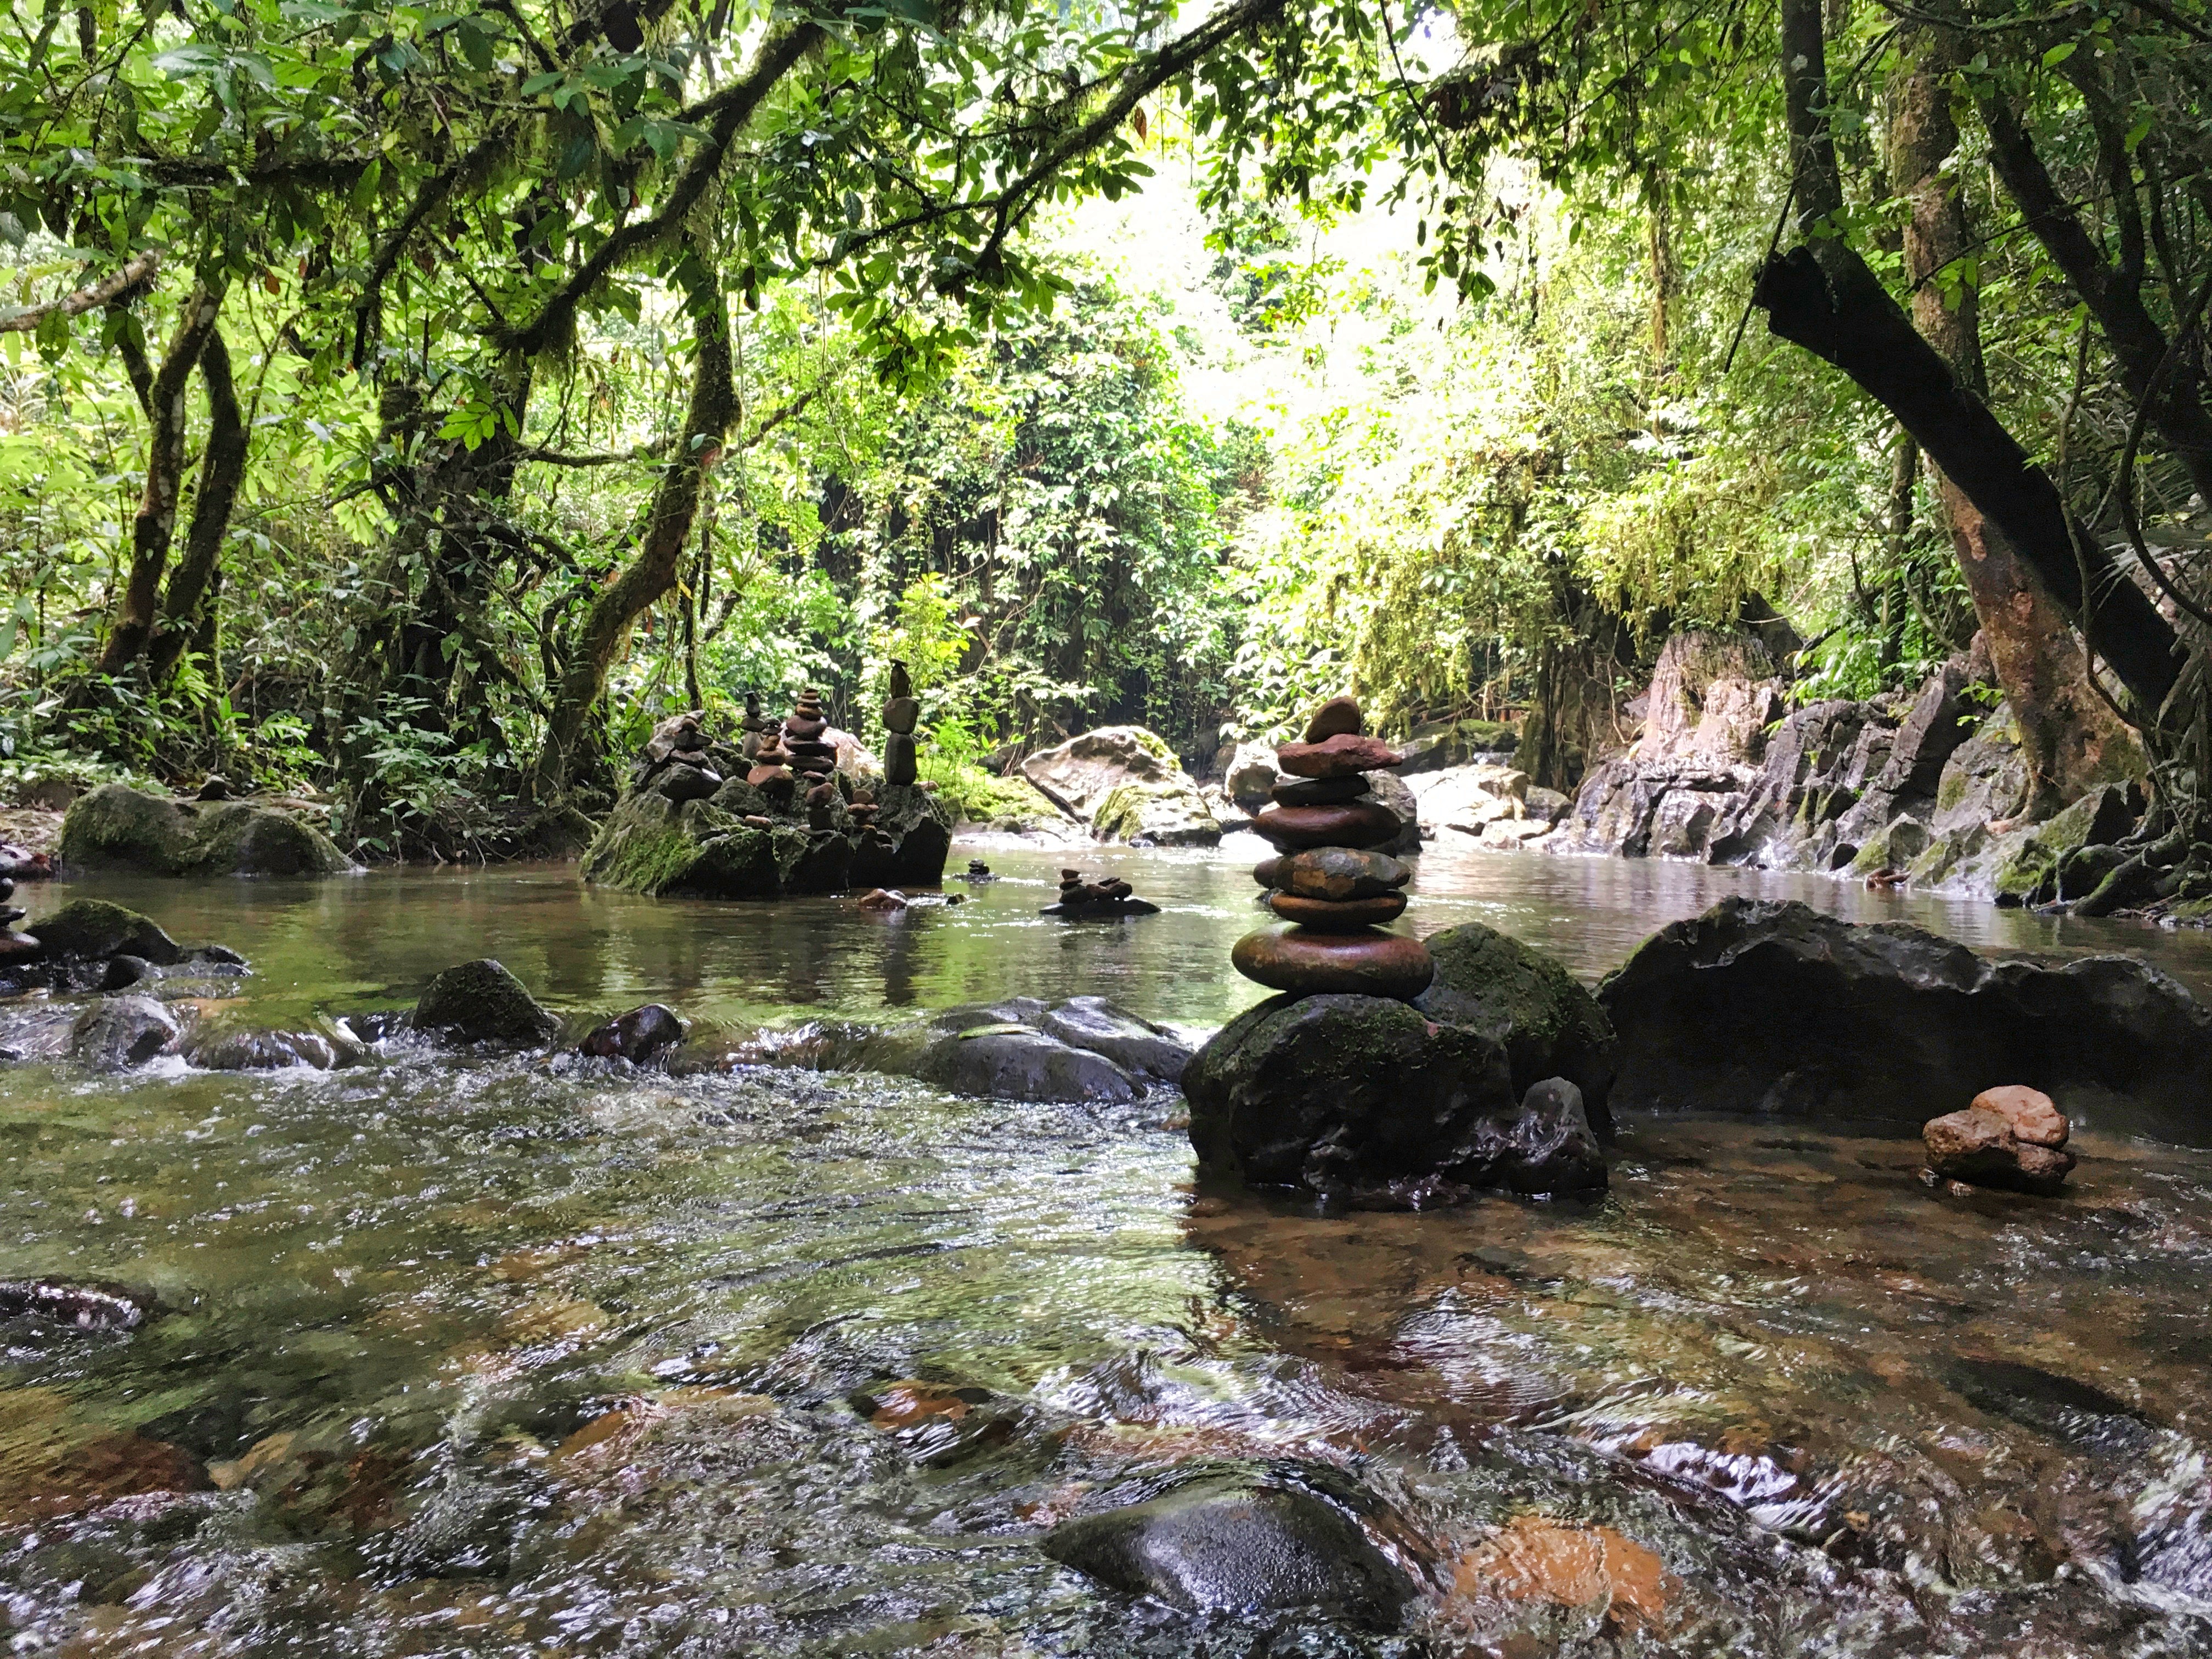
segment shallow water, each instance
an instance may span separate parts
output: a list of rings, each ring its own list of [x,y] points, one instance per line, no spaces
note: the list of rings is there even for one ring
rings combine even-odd
[[[82,1654],[1229,1655],[1501,1653],[2188,1655],[2212,1650],[2212,1504],[2205,1467],[2212,1155],[2095,1136],[2063,1200],[1950,1200],[1918,1185],[1913,1146],[1739,1121],[1630,1122],[1606,1203],[1330,1218],[1196,1184],[1173,1095],[1115,1110],[959,1101],[898,1079],[748,1067],[680,1078],[404,1052],[341,1072],[214,1076],[167,1066],[119,1081],[35,1063],[0,1071],[0,1273],[108,1278],[152,1288],[172,1311],[128,1335],[0,1323],[0,1589],[16,1648]],[[871,917],[826,898],[770,907],[639,901],[580,888],[566,870],[384,873],[321,884],[99,885],[188,939],[220,939],[256,964],[217,1017],[282,1026],[409,1000],[439,966],[490,953],[577,1021],[657,997],[714,1031],[1028,994],[1105,994],[1156,1019],[1209,1027],[1263,994],[1228,972],[1226,946],[1255,917],[1243,854],[1088,853],[1164,908],[1136,923],[1067,925],[1038,918],[1059,856],[966,848],[1006,874],[960,908]],[[1399,1511],[1430,1593],[1404,1632],[1367,1635],[1310,1619],[1195,1620],[1101,1589],[1037,1551],[1043,1527],[1214,1460],[1340,1463]],[[1735,890],[1800,896],[1862,920],[1907,917],[1989,949],[2143,950],[2201,991],[2212,985],[2212,941],[2118,924],[2068,924],[1788,878],[1655,864],[1431,853],[1408,918],[1421,932],[1478,918],[1546,946],[1593,978],[1653,928]]]

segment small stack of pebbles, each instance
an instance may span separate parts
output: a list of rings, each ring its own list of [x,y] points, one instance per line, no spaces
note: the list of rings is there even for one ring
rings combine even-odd
[[[800,691],[792,714],[782,721],[782,746],[791,757],[790,763],[793,771],[826,779],[836,769],[835,746],[822,740],[829,727],[818,691],[810,687]]]
[[[1429,951],[1417,939],[1381,930],[1403,913],[1409,869],[1396,860],[1370,849],[1395,840],[1402,827],[1397,813],[1370,796],[1365,774],[1401,765],[1402,757],[1364,732],[1364,715],[1354,699],[1340,696],[1322,705],[1310,722],[1302,742],[1278,748],[1278,766],[1289,778],[1271,790],[1273,805],[1255,816],[1252,828],[1281,851],[1254,870],[1275,914],[1291,926],[1255,931],[1233,947],[1232,965],[1243,975],[1271,988],[1297,994],[1347,993],[1411,1001],[1428,988],[1435,969]]]
[[[1157,914],[1158,906],[1135,897],[1129,884],[1116,878],[1103,878],[1096,882],[1087,882],[1079,870],[1069,868],[1061,870],[1059,902],[1042,910],[1040,914],[1078,919],[1095,919]]]
[[[753,757],[753,764],[747,775],[747,782],[767,797],[772,805],[787,806],[794,795],[796,782],[792,766],[793,757],[784,750],[780,733],[772,726],[763,733],[761,745]]]
[[[763,744],[763,736],[770,723],[763,717],[758,690],[748,690],[744,694],[744,712],[738,724],[744,735],[741,740],[741,752],[749,762],[755,757]]]
[[[888,696],[882,715],[886,732],[884,760],[885,782],[894,786],[915,784],[917,778],[917,750],[914,734],[921,710],[905,665],[895,660],[890,665]]]

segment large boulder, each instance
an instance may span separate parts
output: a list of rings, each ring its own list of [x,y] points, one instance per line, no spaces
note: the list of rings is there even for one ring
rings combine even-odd
[[[31,923],[49,959],[92,961],[126,955],[158,966],[173,966],[185,960],[185,951],[157,925],[139,912],[105,901],[79,898],[69,902],[52,913]]]
[[[1273,745],[1258,742],[1244,742],[1236,746],[1223,775],[1223,793],[1247,814],[1259,811],[1270,803],[1270,792],[1284,777],[1276,764]]]
[[[1376,1498],[1343,1473],[1328,1465],[1288,1462],[1204,1468],[1139,1500],[1063,1522],[1047,1535],[1042,1547],[1048,1556],[1115,1589],[1194,1614],[1310,1611],[1327,1619],[1373,1629],[1395,1629],[1419,1592],[1410,1575],[1376,1545],[1370,1530],[1395,1538],[1403,1533]]]
[[[561,1030],[561,1019],[538,1004],[517,978],[495,960],[484,958],[459,964],[437,974],[417,1003],[410,1021],[414,1030],[459,1042],[536,1045],[550,1042]]]
[[[1481,923],[1468,923],[1427,936],[1425,941],[1435,963],[1435,977],[1413,1006],[1432,1019],[1473,1029],[1504,1048],[1516,1092],[1523,1094],[1543,1079],[1563,1077],[1578,1089],[1589,1121],[1601,1137],[1609,1139],[1614,1129],[1608,1103],[1613,1083],[1613,1030],[1597,1000],[1555,959]]]
[[[1431,721],[1415,725],[1397,745],[1404,758],[1400,770],[1409,775],[1465,766],[1482,757],[1502,757],[1511,754],[1516,744],[1516,730],[1510,723],[1468,717]]]
[[[586,880],[649,896],[679,895],[727,898],[773,898],[789,893],[837,891],[853,886],[928,887],[939,884],[951,838],[951,815],[934,794],[916,785],[874,785],[878,809],[872,826],[863,830],[844,805],[854,785],[843,782],[826,829],[811,827],[804,804],[774,802],[738,776],[721,782],[709,799],[672,799],[658,787],[664,770],[622,798],[584,854],[579,868]]]
[[[1691,630],[1671,635],[1662,647],[1647,695],[1644,729],[1632,751],[1636,760],[1650,762],[1697,757],[1726,763],[1759,759],[1764,726],[1779,714],[1772,659],[1763,644],[1752,635]],[[1727,682],[1718,699],[1712,695],[1717,683]]]
[[[1475,1187],[1537,1192],[1589,1190],[1588,1163],[1573,1159],[1541,1163],[1561,1150],[1557,1122],[1534,1133],[1522,1127],[1522,1106],[1503,1045],[1477,1029],[1438,1022],[1402,1002],[1375,997],[1331,994],[1270,998],[1230,1022],[1194,1056],[1183,1078],[1193,1144],[1202,1165],[1261,1187],[1291,1187],[1359,1205],[1418,1207],[1457,1200]]]
[[[1159,845],[1212,845],[1218,842],[1221,830],[1196,786],[1164,740],[1139,726],[1113,726],[1086,732],[1024,761],[1022,774],[1051,800],[1105,841],[1148,841]]]
[[[1993,1084],[2023,1084],[2051,1096],[2071,1119],[2197,1145],[2212,1145],[2212,1016],[2177,981],[2130,957],[2092,957],[2053,965],[2023,959],[1985,960],[1959,945],[1906,924],[1849,925],[1800,903],[1730,897],[1702,915],[1661,929],[1600,986],[1596,997],[1614,1030],[1613,1109],[1688,1109],[1808,1116],[1917,1136],[1927,1120],[1958,1110]]]
[[[321,832],[282,812],[240,800],[183,804],[109,783],[74,801],[63,821],[57,850],[64,866],[75,870],[121,870],[140,873],[188,877],[228,874],[275,877],[325,876],[354,872],[357,867]]]

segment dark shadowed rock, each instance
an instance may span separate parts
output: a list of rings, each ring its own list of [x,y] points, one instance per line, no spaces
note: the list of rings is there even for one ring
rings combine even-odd
[[[147,978],[158,976],[158,969],[143,957],[127,954],[118,954],[109,958],[97,989],[107,992],[125,990]]]
[[[684,1022],[665,1005],[651,1004],[638,1007],[591,1031],[579,1046],[579,1052],[587,1056],[623,1060],[633,1065],[648,1065],[680,1043],[685,1034]]]
[[[120,995],[104,998],[78,1018],[71,1030],[71,1055],[82,1064],[97,1070],[124,1070],[143,1063],[165,1051],[179,1037],[178,1024],[161,1003],[143,996]]]
[[[146,915],[104,900],[73,899],[33,925],[48,957],[54,959],[97,960],[126,954],[160,966],[173,966],[184,961],[185,952]]]
[[[1321,1465],[1275,1464],[1201,1474],[1139,1503],[1066,1522],[1049,1533],[1042,1544],[1047,1555],[1108,1586],[1192,1613],[1312,1610],[1322,1616],[1374,1629],[1395,1628],[1417,1592],[1411,1577],[1378,1547],[1362,1522],[1379,1512],[1380,1504],[1340,1472]]]
[[[1474,1157],[1482,1168],[1481,1185],[1534,1196],[1591,1194],[1604,1191],[1608,1184],[1607,1165],[1586,1111],[1582,1091],[1565,1077],[1540,1080],[1525,1092],[1517,1118],[1484,1120]]]
[[[2212,1016],[2179,982],[2134,958],[2097,956],[2053,966],[2027,960],[1985,961],[1960,945],[1904,923],[1854,927],[1795,902],[1729,898],[1699,916],[1671,925],[1646,941],[1596,994],[1614,1029],[1613,1107],[1793,1114],[1868,1123],[1917,1137],[1929,1119],[1954,1111],[1996,1083],[2021,1083],[2051,1096],[2070,1118],[2202,1146],[2212,1143]]]
[[[1297,1187],[1343,1198],[1433,1176],[1470,1187],[1481,1183],[1487,1119],[1510,1120],[1518,1110],[1504,1052],[1496,1042],[1471,1029],[1434,1023],[1402,1002],[1367,995],[1326,994],[1269,999],[1232,1020],[1194,1055],[1182,1081],[1190,1108],[1190,1138],[1202,1164],[1255,1185]]]
[[[416,1030],[459,1041],[532,1045],[548,1042],[560,1033],[560,1019],[538,1003],[523,985],[497,961],[486,958],[463,963],[439,973],[417,1003],[411,1021]]]
[[[1613,1029],[1595,998],[1556,960],[1498,931],[1475,922],[1431,934],[1425,941],[1435,963],[1435,978],[1413,1005],[1431,1018],[1474,1029],[1504,1047],[1515,1089],[1524,1093],[1545,1078],[1563,1078],[1576,1085],[1592,1127],[1604,1139],[1612,1139]]]

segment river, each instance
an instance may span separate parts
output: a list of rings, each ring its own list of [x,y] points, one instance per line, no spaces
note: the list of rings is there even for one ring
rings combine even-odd
[[[1604,1654],[2176,1656],[2212,1652],[2212,1503],[2206,1468],[2212,1154],[2089,1133],[2067,1199],[1951,1200],[1919,1186],[1914,1146],[1733,1121],[1629,1121],[1601,1206],[1482,1200],[1450,1213],[1333,1217],[1197,1184],[1173,1095],[1108,1109],[958,1100],[903,1080],[760,1067],[623,1076],[595,1063],[443,1056],[401,1047],[374,1065],[215,1075],[167,1061],[118,1080],[33,1059],[0,1071],[2,1274],[108,1279],[151,1289],[167,1311],[129,1334],[0,1322],[0,1592],[14,1650],[90,1655],[1270,1656]],[[1127,878],[1163,914],[1110,926],[1042,920],[1061,855],[974,847],[1001,875],[959,907],[872,916],[830,898],[770,906],[647,901],[582,888],[565,868],[386,872],[325,883],[93,884],[31,892],[33,916],[80,891],[137,905],[179,938],[233,945],[255,969],[208,1018],[289,1027],[409,1002],[439,967],[489,954],[577,1020],[657,999],[680,1009],[708,1056],[770,1024],[880,1016],[1006,996],[1098,994],[1197,1035],[1264,994],[1229,971],[1228,945],[1255,921],[1249,844],[1212,854],[1095,849],[1075,861]],[[1432,1593],[1403,1631],[1382,1636],[1304,1619],[1191,1619],[1099,1589],[1036,1547],[1056,1518],[1138,1495],[1196,1464],[1339,1464],[1396,1511]],[[1655,928],[1735,890],[1801,897],[1856,920],[1911,919],[1989,951],[2133,951],[2212,992],[2212,939],[1875,893],[1808,877],[1470,852],[1425,856],[1407,921],[1419,933],[1479,919],[1543,946],[1593,980]],[[42,1009],[19,1003],[0,1032],[38,1030]]]

